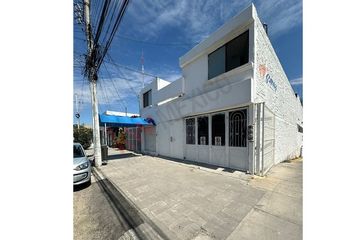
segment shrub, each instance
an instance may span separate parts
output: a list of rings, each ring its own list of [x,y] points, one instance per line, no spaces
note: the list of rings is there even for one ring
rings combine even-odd
[[[76,123],[73,127],[74,142],[76,142],[80,143],[83,147],[85,149],[89,148],[92,142],[93,136],[93,132],[91,128],[83,127],[85,126],[80,125],[80,129],[78,129]]]

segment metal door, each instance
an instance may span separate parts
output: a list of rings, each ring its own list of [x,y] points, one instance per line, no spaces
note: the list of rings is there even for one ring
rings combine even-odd
[[[248,118],[247,109],[242,109],[240,110],[230,111],[229,114],[228,124],[229,126],[229,164],[230,168],[242,170],[248,170],[248,155],[247,128]]]
[[[155,153],[156,151],[156,130],[154,126],[149,126],[144,128],[144,140],[145,150],[146,152]]]
[[[229,167],[228,162],[226,148],[226,135],[227,137],[226,130],[226,117],[224,112],[220,113],[212,114],[211,117],[211,153],[210,164],[219,166],[228,167]]]

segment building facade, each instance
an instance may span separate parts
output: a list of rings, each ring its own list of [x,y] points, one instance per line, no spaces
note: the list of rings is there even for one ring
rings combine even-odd
[[[142,89],[140,93],[140,115],[144,118],[153,118],[157,126],[143,127],[142,132],[142,152],[175,158],[193,161],[245,171],[252,174],[263,175],[274,165],[282,161],[297,157],[301,154],[302,144],[302,105],[299,98],[294,92],[270,42],[264,27],[257,15],[256,9],[253,4],[234,17],[215,32],[180,58],[180,66],[182,70],[182,77],[171,83],[161,79],[156,79]]]

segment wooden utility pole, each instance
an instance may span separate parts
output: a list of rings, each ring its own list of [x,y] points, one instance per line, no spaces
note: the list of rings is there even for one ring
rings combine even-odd
[[[90,20],[90,0],[84,0],[84,11],[85,19],[86,33],[88,48],[87,62],[90,69],[89,70],[88,78],[90,82],[91,96],[92,111],[93,119],[93,132],[94,148],[95,166],[99,168],[102,164],[101,149],[100,138],[100,134],[98,114],[97,89],[97,73],[96,64],[93,58],[94,51],[95,51],[94,47],[92,30]]]

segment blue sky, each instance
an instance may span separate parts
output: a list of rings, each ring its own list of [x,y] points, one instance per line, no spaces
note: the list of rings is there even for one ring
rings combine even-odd
[[[179,66],[179,58],[234,16],[248,6],[252,1],[255,5],[260,19],[268,24],[269,30],[269,37],[281,63],[295,91],[302,96],[302,1],[292,0],[275,0],[259,1],[239,0],[235,1],[221,0],[182,0],[178,1],[156,0],[145,1],[141,0],[131,0],[110,49],[109,54],[117,65],[115,66],[109,63],[110,59],[106,57],[107,62],[101,66],[98,83],[98,89],[99,113],[109,110],[123,111],[126,106],[129,112],[138,113],[139,109],[137,95],[141,87],[142,75],[129,69],[141,70],[141,55],[144,51],[144,64],[145,72],[170,81],[178,79],[181,75],[181,70]],[[83,27],[74,20],[74,94],[78,94],[80,117],[81,123],[92,124],[90,93],[88,81],[81,74],[86,47],[85,36],[81,28]],[[153,77],[145,75],[145,82],[151,81]],[[73,103],[73,112],[77,111]],[[72,119],[76,124],[76,117]]]

